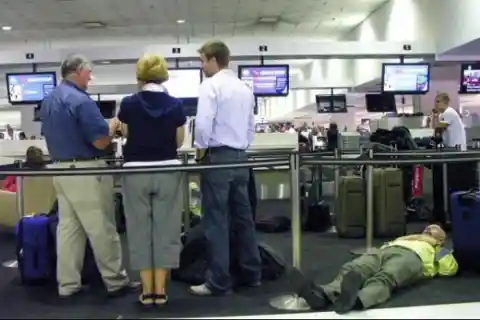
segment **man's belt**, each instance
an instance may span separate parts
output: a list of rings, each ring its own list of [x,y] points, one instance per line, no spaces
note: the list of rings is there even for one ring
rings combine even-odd
[[[75,162],[81,162],[92,161],[103,160],[107,160],[107,158],[103,157],[80,157],[76,158],[66,159],[53,160],[54,163],[58,163]]]

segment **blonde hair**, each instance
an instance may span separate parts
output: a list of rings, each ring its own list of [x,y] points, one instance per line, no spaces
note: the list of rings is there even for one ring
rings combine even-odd
[[[158,55],[152,54],[145,54],[137,61],[136,68],[136,72],[137,80],[145,82],[150,82],[161,83],[167,81],[169,76],[168,73],[168,68],[166,60],[162,57]]]
[[[448,94],[446,93],[438,93],[436,97],[436,100],[439,100],[445,103],[445,104],[449,104],[450,103],[450,99]]]
[[[442,243],[444,242],[446,238],[446,234],[442,227],[436,224],[432,224],[432,225],[427,226],[426,230],[430,232],[431,236],[432,236]]]

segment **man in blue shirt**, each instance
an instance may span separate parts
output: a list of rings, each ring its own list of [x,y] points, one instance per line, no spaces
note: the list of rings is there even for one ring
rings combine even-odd
[[[202,172],[201,181],[203,221],[209,256],[209,265],[205,284],[191,287],[190,291],[197,295],[225,294],[236,284],[254,286],[261,285],[261,262],[255,234],[255,227],[248,194],[249,168],[239,169],[215,169]],[[248,162],[246,150],[252,142],[254,135],[254,113],[255,99],[251,88],[241,81],[235,73],[228,68],[230,53],[228,48],[222,41],[207,42],[199,51],[204,72],[208,78],[201,84],[195,128],[195,146],[199,149],[197,153],[204,162],[214,164],[229,162]],[[238,257],[242,279],[230,279],[230,256]],[[230,255],[230,237],[233,233],[232,249],[236,252]]]
[[[57,275],[59,296],[64,298],[72,297],[81,292],[81,273],[87,240],[91,244],[98,268],[109,293],[114,296],[125,293],[130,289],[128,277],[122,267],[121,245],[114,221],[113,184],[111,176],[61,176],[53,178],[59,206],[59,223],[57,233]],[[102,158],[118,126],[118,120],[115,119],[107,123],[96,104],[85,91],[91,78],[91,65],[87,59],[79,55],[71,55],[61,64],[61,73],[63,80],[42,102],[40,113],[42,129],[50,156],[54,162],[50,167],[57,168],[70,168],[105,167],[106,163]]]

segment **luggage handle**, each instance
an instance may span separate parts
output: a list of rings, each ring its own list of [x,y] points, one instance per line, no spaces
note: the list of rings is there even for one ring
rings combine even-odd
[[[460,205],[464,206],[468,206],[473,205],[477,198],[476,194],[478,190],[477,188],[473,188],[465,192],[458,195],[458,201]]]

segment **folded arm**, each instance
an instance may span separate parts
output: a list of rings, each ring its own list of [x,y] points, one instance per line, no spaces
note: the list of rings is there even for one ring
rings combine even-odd
[[[400,240],[407,240],[418,241],[422,241],[426,242],[435,247],[439,245],[440,245],[439,241],[431,236],[430,235],[422,234],[412,234],[414,235],[409,235],[398,238]]]

